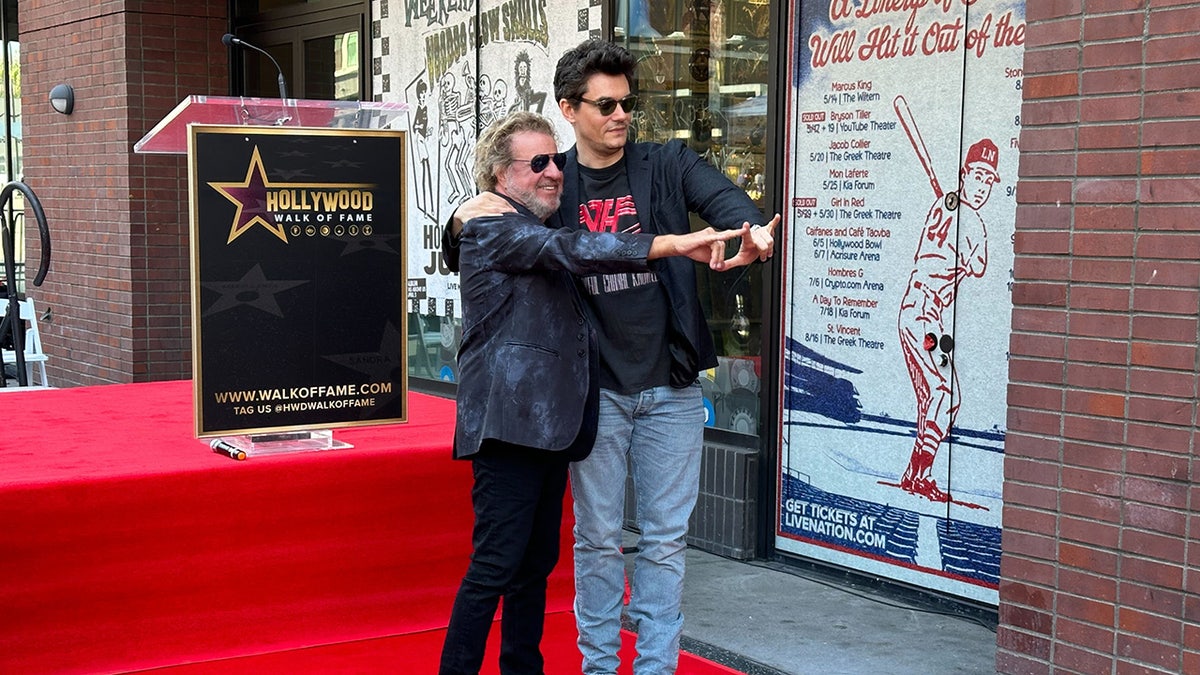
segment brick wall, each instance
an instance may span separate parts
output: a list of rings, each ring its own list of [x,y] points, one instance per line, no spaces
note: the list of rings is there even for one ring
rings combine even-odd
[[[997,670],[1004,673],[1200,673],[1200,486],[1192,486],[1197,435],[1197,352],[1200,299],[1200,3],[1179,1],[1029,0],[1025,64],[1021,172],[1019,183],[1004,497],[1005,503]]]
[[[187,170],[183,156],[135,155],[131,147],[187,94],[228,94],[227,53],[219,38],[227,30],[226,1],[210,0],[187,2],[62,1],[34,0],[20,5],[25,180],[41,199],[52,234],[52,268],[43,287],[27,289],[42,311],[51,310],[52,319],[42,322],[44,348],[50,354],[50,382],[56,386],[172,379],[190,377],[190,347]],[[53,113],[48,104],[48,91],[61,81],[75,88],[76,110],[70,117]],[[31,242],[28,260],[37,261],[37,247]]]

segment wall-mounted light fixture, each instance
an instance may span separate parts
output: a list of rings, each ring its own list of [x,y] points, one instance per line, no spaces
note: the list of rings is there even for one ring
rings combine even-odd
[[[58,84],[52,88],[49,96],[51,105],[56,112],[66,115],[70,115],[73,111],[74,103],[74,92],[72,87],[67,84]]]

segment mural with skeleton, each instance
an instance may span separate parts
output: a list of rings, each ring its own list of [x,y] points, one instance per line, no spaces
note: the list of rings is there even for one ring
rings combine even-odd
[[[409,128],[408,205],[410,311],[429,317],[453,317],[458,277],[450,273],[441,260],[439,247],[441,228],[454,209],[477,191],[471,175],[476,137],[488,124],[513,110],[529,110],[547,115],[558,129],[560,148],[567,149],[573,142],[571,130],[555,108],[552,85],[554,66],[563,52],[589,36],[599,36],[600,8],[587,0],[570,3],[552,3],[547,0],[508,0],[500,2],[469,0],[375,0],[372,15],[378,17],[375,33],[375,91],[383,101],[401,101],[410,105]]]

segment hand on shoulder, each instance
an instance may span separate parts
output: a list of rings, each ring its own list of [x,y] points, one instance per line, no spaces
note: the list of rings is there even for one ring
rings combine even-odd
[[[454,211],[451,220],[452,233],[456,236],[460,235],[463,223],[475,218],[486,216],[500,215],[507,213],[514,212],[515,208],[505,199],[491,192],[483,192],[473,197],[462,204]]]

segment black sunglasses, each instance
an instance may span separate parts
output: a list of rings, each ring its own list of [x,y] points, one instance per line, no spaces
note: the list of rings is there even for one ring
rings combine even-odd
[[[588,103],[597,107],[598,111],[605,116],[613,114],[618,104],[624,112],[631,113],[636,109],[638,102],[638,96],[632,94],[618,100],[606,97],[598,100],[591,100],[581,96],[577,98],[582,102]]]
[[[524,162],[529,164],[530,168],[533,173],[541,173],[547,168],[551,160],[560,171],[564,168],[566,161],[566,154],[560,152],[552,154],[538,154],[529,159],[513,159],[512,162]]]

